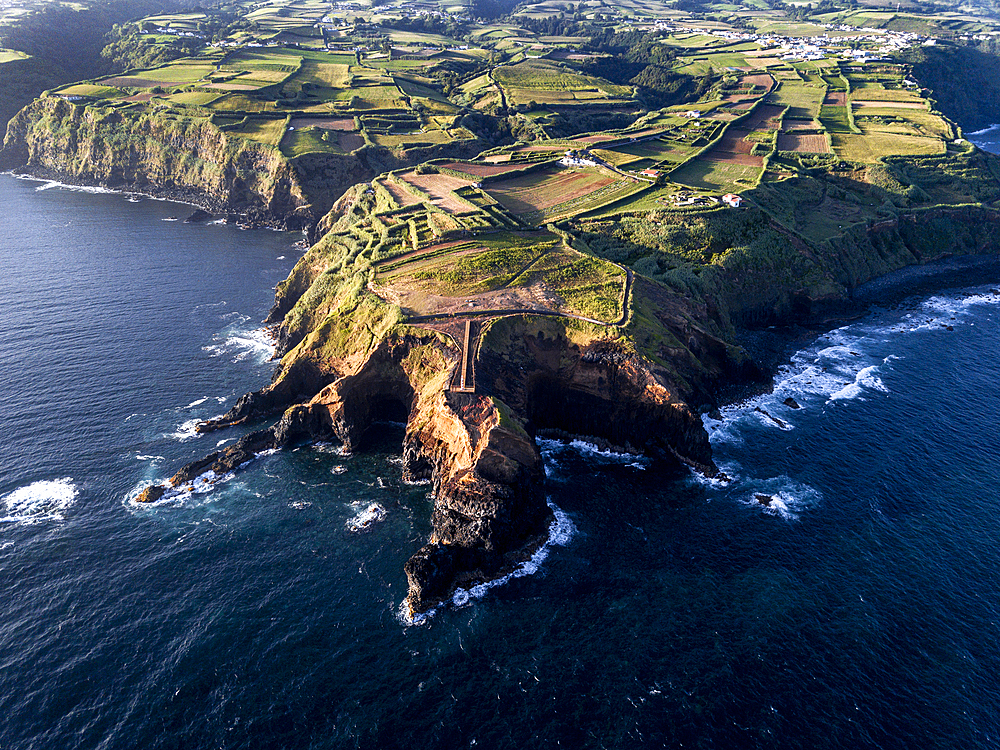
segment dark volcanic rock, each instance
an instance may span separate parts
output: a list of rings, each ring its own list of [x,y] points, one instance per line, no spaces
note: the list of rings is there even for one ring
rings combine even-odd
[[[211,214],[202,209],[198,209],[189,216],[183,222],[191,224],[196,223],[203,223],[211,218]]]
[[[799,409],[803,407],[792,397],[790,396],[783,400],[783,404],[793,409]]]

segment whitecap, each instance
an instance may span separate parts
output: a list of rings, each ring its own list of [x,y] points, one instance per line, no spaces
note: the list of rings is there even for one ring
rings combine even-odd
[[[212,357],[218,357],[223,355],[232,356],[233,363],[238,363],[251,358],[260,364],[266,362],[274,356],[275,350],[275,343],[272,336],[267,329],[262,328],[252,329],[230,328],[215,336],[215,343],[202,347]]]
[[[56,480],[41,480],[16,489],[2,497],[6,514],[0,522],[32,524],[48,521],[65,521],[65,511],[74,504],[79,492],[71,477],[67,477]]]
[[[964,134],[967,136],[975,136],[984,135],[988,133],[1000,130],[1000,124],[992,124],[987,127],[980,130],[975,131]]]
[[[858,372],[853,383],[851,383],[829,396],[829,401],[847,400],[856,398],[862,394],[864,388],[885,393],[889,393],[888,389],[877,375],[878,369],[878,365],[873,365],[864,368]]]
[[[326,441],[318,441],[312,444],[312,450],[322,453],[330,453],[342,457],[349,457],[353,454],[343,446],[338,446]]]
[[[185,408],[192,408],[206,402],[208,399],[208,397],[203,397],[188,404]]]
[[[558,462],[554,460],[553,455],[563,450],[570,449],[587,458],[628,465],[641,464],[648,461],[646,457],[640,454],[625,452],[618,452],[603,448],[595,444],[579,438],[566,441],[555,439],[537,438],[536,441],[546,463],[550,461],[557,466]]]

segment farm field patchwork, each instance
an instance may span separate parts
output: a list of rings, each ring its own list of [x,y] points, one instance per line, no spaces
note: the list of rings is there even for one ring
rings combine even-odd
[[[460,213],[475,210],[475,207],[455,195],[453,191],[473,184],[473,179],[463,179],[452,175],[439,173],[419,174],[415,171],[408,171],[398,175],[398,178],[429,196],[430,202],[445,211],[453,213]]]

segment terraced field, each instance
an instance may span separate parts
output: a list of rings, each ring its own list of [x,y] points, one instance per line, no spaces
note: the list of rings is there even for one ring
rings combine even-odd
[[[782,151],[805,153],[829,153],[831,149],[826,135],[817,133],[806,133],[794,132],[783,132],[778,135],[777,150]]]
[[[483,189],[514,215],[522,217],[525,222],[537,224],[585,212],[622,198],[642,188],[643,184],[622,178],[609,170],[598,168],[550,167],[506,180],[491,182]]]

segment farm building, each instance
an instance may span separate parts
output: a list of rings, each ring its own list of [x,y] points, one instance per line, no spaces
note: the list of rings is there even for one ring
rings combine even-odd
[[[740,195],[731,194],[727,194],[722,197],[722,201],[726,204],[734,208],[739,208],[742,204],[743,200]]]

